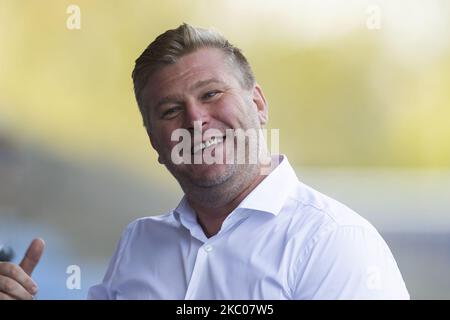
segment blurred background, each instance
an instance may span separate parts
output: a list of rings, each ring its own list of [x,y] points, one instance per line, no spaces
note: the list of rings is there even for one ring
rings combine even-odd
[[[450,49],[450,2],[410,0],[311,1],[287,0],[142,1],[84,0],[64,1],[58,0],[32,1],[0,0],[0,243],[14,247],[18,263],[33,236],[43,237],[47,243],[46,251],[34,274],[40,289],[37,299],[84,299],[90,286],[101,281],[109,260],[124,227],[135,218],[167,212],[176,205],[182,194],[175,181],[158,163],[148,141],[133,94],[131,76],[134,60],[157,35],[184,22],[218,29],[247,55],[269,102],[270,110],[270,128],[280,128],[280,151],[288,156],[302,181],[348,205],[375,225],[391,248],[413,299],[450,299]],[[81,290],[66,288],[67,267],[78,264],[81,271]],[[79,30],[75,16],[70,5],[79,7]]]

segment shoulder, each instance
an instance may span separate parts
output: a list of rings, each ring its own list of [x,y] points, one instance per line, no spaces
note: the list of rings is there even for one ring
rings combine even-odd
[[[128,261],[137,259],[135,257],[142,257],[142,253],[145,252],[154,254],[166,249],[169,250],[176,248],[181,241],[186,238],[186,232],[180,226],[172,211],[163,215],[151,216],[139,218],[131,222],[125,229],[122,234],[113,259],[115,264],[120,265],[122,260]]]
[[[145,217],[137,219],[131,222],[124,230],[114,253],[111,259],[106,273],[101,284],[91,287],[88,295],[88,299],[115,299],[117,286],[124,279],[124,275],[130,274],[140,274],[142,267],[148,268],[149,264],[153,261],[158,261],[158,254],[166,252],[173,252],[172,248],[178,239],[173,235],[180,234],[176,218],[174,218],[173,211],[162,215]],[[153,255],[154,259],[148,259],[149,254]]]
[[[345,205],[300,182],[290,194],[286,203],[286,210],[283,210],[285,218],[287,218],[290,224],[290,229],[293,230],[293,237],[302,242],[302,247],[312,247],[318,241],[325,238],[329,235],[336,232],[345,233],[349,233],[357,230],[372,236],[376,238],[380,237],[374,226],[368,221],[360,215]]]
[[[301,248],[294,267],[295,278],[291,278],[293,287],[297,297],[308,298],[409,298],[408,294],[399,270],[390,250],[383,238],[372,224],[351,209],[339,202],[305,185],[300,183],[296,191],[290,198],[292,203],[296,203],[295,215],[299,227],[295,236],[295,241]]]
[[[179,232],[180,228],[180,223],[176,218],[173,211],[163,214],[159,215],[142,217],[135,220],[130,223],[125,229],[121,237],[127,240],[131,240],[144,237],[147,238],[157,238],[163,235],[165,238],[172,233]]]
[[[127,227],[127,229],[145,228],[149,227],[158,226],[176,227],[179,226],[178,220],[176,219],[173,210],[159,215],[149,216],[138,218],[131,222]]]
[[[291,197],[292,200],[297,201],[302,211],[308,214],[313,218],[322,220],[325,222],[333,224],[336,226],[358,226],[373,229],[373,226],[365,219],[357,213],[342,203],[302,183],[300,181],[295,191]]]

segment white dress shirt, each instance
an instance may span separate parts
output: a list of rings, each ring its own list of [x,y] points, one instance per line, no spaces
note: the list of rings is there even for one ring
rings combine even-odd
[[[225,220],[219,232],[210,238],[206,237],[196,218],[195,213],[184,197],[176,209],[165,215],[145,217],[132,222],[124,232],[101,284],[90,287],[88,299],[409,299],[409,295],[397,265],[386,243],[370,223],[347,207],[299,182],[287,158],[283,156],[279,165],[255,188]]]

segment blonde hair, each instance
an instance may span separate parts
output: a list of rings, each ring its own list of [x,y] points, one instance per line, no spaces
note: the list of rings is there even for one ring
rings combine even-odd
[[[158,36],[143,52],[135,62],[135,66],[132,75],[136,99],[144,121],[144,126],[148,127],[148,119],[146,106],[141,96],[142,91],[146,86],[150,76],[161,67],[171,64],[176,63],[178,59],[185,55],[202,48],[217,48],[223,51],[230,59],[231,65],[236,66],[242,75],[239,80],[243,88],[249,89],[255,84],[255,78],[252,70],[247,60],[239,48],[234,46],[223,36],[215,30],[199,28],[184,23],[177,28],[169,30]]]

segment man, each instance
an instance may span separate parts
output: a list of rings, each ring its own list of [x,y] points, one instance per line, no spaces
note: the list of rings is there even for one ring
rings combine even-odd
[[[261,130],[268,120],[268,106],[261,88],[256,82],[250,66],[241,51],[216,32],[183,24],[176,29],[167,31],[155,39],[136,61],[133,77],[136,97],[151,144],[159,156],[159,160],[178,181],[185,194],[176,209],[164,215],[139,219],[130,224],[123,234],[102,283],[91,288],[88,298],[93,299],[408,299],[409,295],[391,252],[375,228],[352,210],[299,182],[286,156],[273,156],[272,166],[266,167],[268,151],[258,139],[258,161],[250,161],[252,146],[249,139],[245,140],[245,156],[238,162],[237,139],[226,132]],[[30,266],[8,266],[2,269],[2,297],[21,298],[33,293]],[[177,157],[174,152],[180,142],[172,136],[181,129],[193,135]],[[180,161],[198,155],[209,155],[219,160],[212,163]],[[34,262],[42,250],[30,249],[29,255]]]

